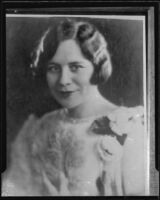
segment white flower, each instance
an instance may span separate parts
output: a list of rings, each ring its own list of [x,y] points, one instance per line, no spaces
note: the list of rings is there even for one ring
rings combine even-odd
[[[121,107],[113,112],[108,116],[111,121],[110,122],[110,126],[113,131],[119,135],[125,134],[129,134],[134,128],[135,124],[139,122],[142,123],[142,119],[144,112],[144,110],[142,106],[138,106],[133,108]]]
[[[116,137],[114,137],[106,135],[101,138],[100,139],[97,146],[98,148],[98,152],[100,156],[101,159],[106,162],[112,162],[116,161],[120,159],[122,155],[123,147],[117,140]]]

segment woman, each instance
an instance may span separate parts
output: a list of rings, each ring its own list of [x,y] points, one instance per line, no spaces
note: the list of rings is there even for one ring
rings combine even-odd
[[[48,85],[52,95],[63,108],[46,114],[41,118],[37,119],[31,114],[12,146],[11,165],[4,177],[3,185],[2,189],[3,195],[14,196],[96,196],[145,195],[145,156],[144,151],[145,143],[143,121],[143,107],[139,106],[132,108],[120,107],[103,98],[98,89],[99,84],[107,81],[112,72],[112,68],[110,56],[105,39],[101,33],[94,26],[87,22],[77,21],[66,18],[58,27],[56,33],[54,28],[50,27],[44,32],[32,54],[32,61],[31,65],[34,75],[41,69],[45,72]]]

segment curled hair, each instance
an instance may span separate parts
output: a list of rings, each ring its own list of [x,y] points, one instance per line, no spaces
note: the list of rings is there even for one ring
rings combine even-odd
[[[44,51],[44,41],[46,37],[50,30],[48,28],[43,34],[40,39],[37,43],[36,47],[34,49],[31,53],[31,57],[32,63],[31,61],[30,67],[32,70],[33,76],[37,75],[36,74],[36,70],[38,66],[40,58],[40,56]]]
[[[88,22],[78,21],[73,20],[69,18],[67,18],[64,20],[60,22],[56,30],[53,35],[53,31],[54,27],[51,27],[46,30],[42,35],[36,47],[32,53],[32,59],[31,68],[34,69],[38,68],[38,65],[40,61],[41,56],[47,60],[48,59],[49,60],[54,54],[59,43],[63,41],[68,39],[72,39],[75,40],[81,49],[84,56],[93,63],[94,67],[94,73],[92,79],[91,77],[91,82],[94,84],[98,84],[104,82],[106,82],[110,76],[112,72],[112,66],[111,62],[110,55],[107,48],[107,43],[104,37],[100,32],[95,26]],[[55,48],[54,52],[53,48]]]

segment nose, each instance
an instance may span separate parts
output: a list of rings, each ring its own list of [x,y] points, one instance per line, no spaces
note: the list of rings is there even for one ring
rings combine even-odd
[[[71,73],[68,68],[69,67],[63,67],[60,74],[59,81],[59,85],[62,86],[70,85],[71,81]]]

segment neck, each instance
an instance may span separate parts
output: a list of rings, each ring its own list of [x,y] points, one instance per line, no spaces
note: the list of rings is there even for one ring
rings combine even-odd
[[[68,109],[69,115],[70,117],[75,118],[85,118],[97,115],[101,114],[99,113],[104,109],[99,109],[103,107],[103,105],[106,105],[107,101],[107,100],[103,98],[101,94],[99,92],[97,87],[94,87],[92,91],[87,96],[87,97],[84,102],[76,107]]]

